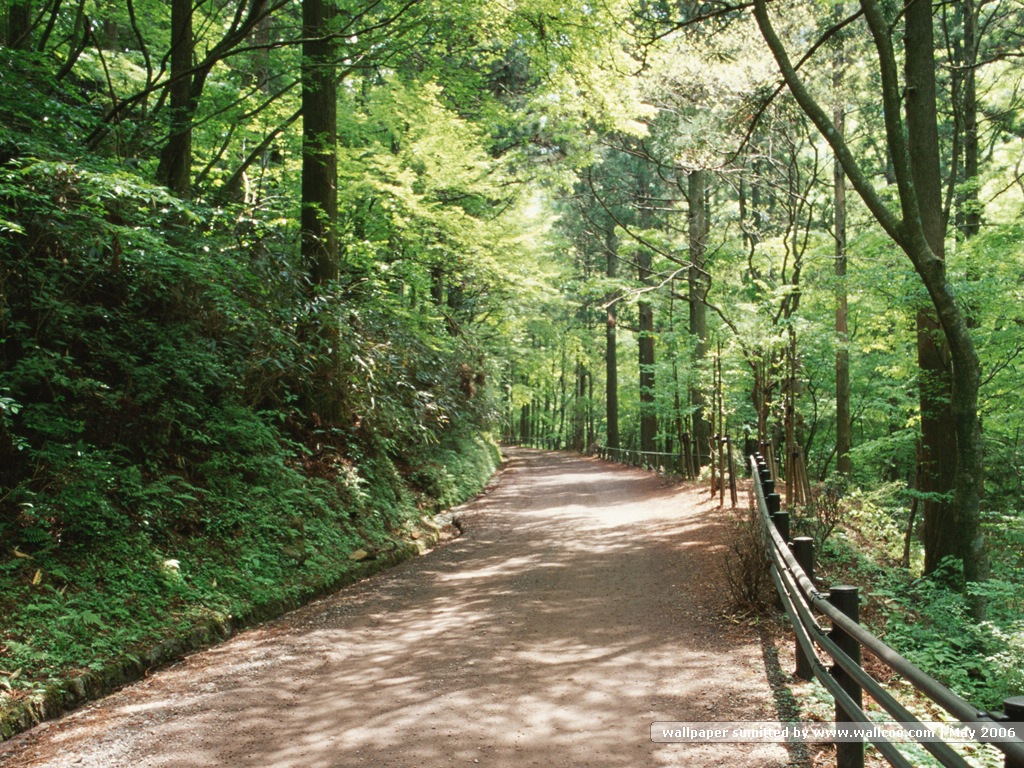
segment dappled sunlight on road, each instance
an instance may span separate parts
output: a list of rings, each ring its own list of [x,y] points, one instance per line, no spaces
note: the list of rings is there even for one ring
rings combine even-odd
[[[775,745],[654,745],[648,737],[651,721],[768,719],[774,716],[757,638],[742,630],[722,631],[722,582],[710,552],[723,546],[717,508],[696,490],[672,485],[650,474],[582,458],[517,451],[502,483],[462,512],[467,534],[440,549],[309,606],[160,673],[77,717],[94,738],[83,746],[69,724],[51,730],[52,744],[85,753],[85,765],[179,768],[207,765],[307,768],[319,766],[612,766],[786,765],[786,751]]]

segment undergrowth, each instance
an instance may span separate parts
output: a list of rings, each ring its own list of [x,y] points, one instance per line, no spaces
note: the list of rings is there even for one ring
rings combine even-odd
[[[993,553],[1007,552],[1010,556],[994,558],[992,580],[971,588],[987,598],[988,620],[978,623],[971,618],[964,594],[949,586],[953,579],[942,569],[925,577],[898,565],[902,536],[891,511],[871,500],[854,497],[845,530],[828,541],[818,560],[828,582],[861,585],[862,618],[880,637],[910,660],[982,710],[1001,711],[1003,699],[1024,693],[1024,593],[1021,589],[1021,573],[1013,549],[997,544],[991,547]],[[996,538],[1001,534],[995,526],[987,525],[989,537]]]
[[[410,315],[402,295],[364,278],[357,294],[313,295],[294,256],[294,234],[287,220],[242,218],[238,212],[182,203],[115,163],[93,157],[71,162],[47,159],[44,146],[0,142],[0,222],[9,240],[0,269],[0,699],[17,698],[61,678],[188,631],[204,618],[240,614],[253,605],[305,594],[316,584],[331,583],[353,565],[352,551],[380,552],[394,546],[409,521],[458,502],[480,490],[497,465],[497,448],[484,434],[494,409],[481,354],[471,333],[448,334],[442,316]],[[339,327],[341,369],[334,387],[343,404],[341,420],[327,425],[307,404],[308,375],[322,353],[304,329],[326,316]]]
[[[852,584],[860,587],[860,622],[903,656],[982,711],[1001,713],[1004,699],[1024,693],[1024,596],[1020,547],[1011,539],[1020,528],[1015,517],[986,516],[986,530],[993,556],[993,579],[973,588],[987,598],[988,620],[978,623],[970,617],[965,595],[950,586],[955,580],[943,569],[927,576],[920,576],[920,543],[911,539],[909,568],[902,566],[907,510],[899,506],[900,496],[885,486],[869,494],[854,490],[843,499],[841,521],[816,552],[816,576],[826,590],[829,585]],[[867,657],[866,663],[872,674],[922,720],[948,720],[947,714],[881,664]],[[805,719],[827,721],[833,718],[834,700],[819,683],[793,680],[791,686]],[[986,768],[1002,766],[1002,755],[992,748],[969,744],[956,746],[970,764]],[[900,749],[915,766],[939,765],[919,744],[900,744]],[[886,722],[892,718],[869,702],[869,715]],[[868,765],[889,765],[870,748]],[[798,536],[814,527],[803,520]],[[791,645],[793,636],[786,630],[784,644]]]

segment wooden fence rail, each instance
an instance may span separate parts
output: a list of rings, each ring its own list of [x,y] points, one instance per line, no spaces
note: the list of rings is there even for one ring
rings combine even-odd
[[[893,767],[914,768],[913,763],[884,735],[875,738],[871,734],[879,731],[863,710],[862,695],[864,691],[892,718],[891,722],[913,726],[909,731],[924,733],[927,727],[861,666],[861,648],[866,649],[954,719],[952,725],[974,729],[978,742],[990,743],[1004,754],[1006,768],[1024,768],[1024,695],[1006,699],[1003,712],[983,712],[958,696],[862,627],[858,620],[858,588],[851,586],[834,586],[826,592],[820,591],[814,581],[814,541],[803,536],[790,541],[788,514],[781,510],[768,465],[758,453],[749,458],[757,509],[762,526],[772,579],[795,633],[797,665],[796,674],[803,679],[817,678],[836,700],[836,728],[847,726],[859,728]],[[946,742],[929,737],[916,739],[942,766],[970,768],[970,764]],[[864,768],[864,742],[837,742],[837,768]],[[831,628],[825,631],[818,622],[818,614],[830,620]]]

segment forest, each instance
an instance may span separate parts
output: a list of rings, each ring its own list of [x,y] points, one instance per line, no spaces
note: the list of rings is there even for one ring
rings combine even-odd
[[[734,1],[582,0],[3,0],[0,28],[0,695],[7,703],[186,631],[210,616],[244,615],[258,605],[306,596],[409,537],[422,517],[473,496],[494,472],[501,438],[557,449],[638,451],[679,456],[685,473],[706,479],[725,435],[738,449],[770,449],[799,527],[822,538],[827,566],[867,585],[874,607],[867,618],[906,656],[982,707],[1024,690],[1024,445],[1024,56],[1024,4],[1018,0]]]

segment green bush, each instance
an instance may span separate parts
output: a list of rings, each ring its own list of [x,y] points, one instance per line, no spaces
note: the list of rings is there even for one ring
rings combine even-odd
[[[482,487],[498,462],[494,443],[479,437],[492,411],[489,392],[465,389],[461,369],[480,356],[469,333],[458,338],[412,325],[395,296],[334,294],[313,305],[284,225],[247,221],[241,230],[235,213],[185,205],[114,164],[95,158],[57,163],[14,150],[0,167],[0,220],[12,241],[0,268],[0,668],[19,674],[0,678],[0,689],[29,689],[184,632],[205,618],[244,613],[255,605],[309,594],[316,585],[333,583],[353,565],[348,555],[358,548],[387,549],[403,532],[406,521],[467,498]],[[314,315],[338,318],[345,421],[323,425],[302,402],[317,349],[305,330]]]
[[[998,578],[972,587],[988,597],[989,621],[978,623],[969,616],[965,595],[950,587],[950,577],[940,569],[927,577],[916,578],[908,571],[894,567],[885,525],[865,525],[865,513],[862,509],[857,519],[861,535],[856,544],[851,538],[833,537],[820,556],[821,569],[832,583],[853,583],[862,587],[862,620],[883,640],[925,671],[979,708],[986,710],[1001,710],[1003,699],[1024,692],[1024,624],[1021,618],[1019,582]]]

